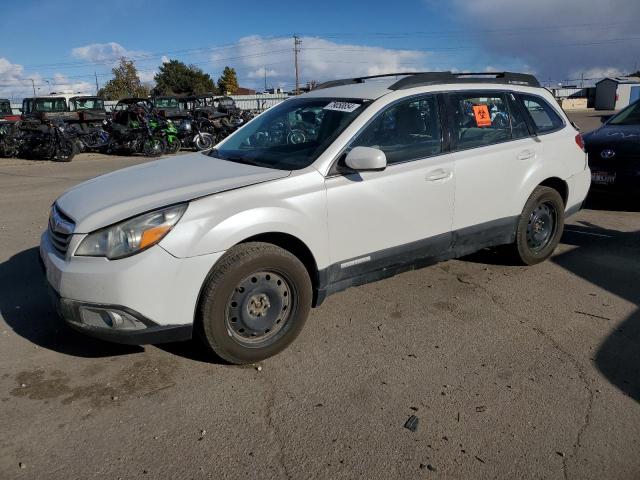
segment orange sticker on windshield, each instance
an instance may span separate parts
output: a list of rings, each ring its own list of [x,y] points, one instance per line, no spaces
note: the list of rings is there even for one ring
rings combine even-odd
[[[473,105],[473,110],[476,123],[478,127],[482,127],[491,126],[491,119],[487,105]]]

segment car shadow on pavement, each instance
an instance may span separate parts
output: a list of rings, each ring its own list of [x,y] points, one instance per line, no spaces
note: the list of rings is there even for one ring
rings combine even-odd
[[[603,194],[605,193],[591,192],[588,196],[585,203],[585,208],[596,210],[600,210],[626,212],[640,212],[640,197],[631,199],[623,195],[618,196]]]
[[[30,341],[39,347],[66,354],[80,357],[95,358],[123,355],[142,352],[144,348],[137,346],[130,346],[108,343],[80,334],[64,324],[57,315],[50,300],[48,288],[39,263],[38,248],[30,248],[15,255],[0,265],[0,314],[9,327],[17,334]]]
[[[588,222],[579,222],[566,228],[562,243],[576,247],[553,257],[552,261],[574,274],[595,285],[635,305],[640,307],[640,289],[638,283],[640,276],[640,231],[626,232],[601,228]],[[606,300],[597,311],[580,311],[592,322],[603,322],[613,330],[599,347],[594,359],[598,369],[610,382],[627,395],[640,403],[640,308],[638,308],[619,325],[615,325],[615,319],[609,318],[607,312]]]

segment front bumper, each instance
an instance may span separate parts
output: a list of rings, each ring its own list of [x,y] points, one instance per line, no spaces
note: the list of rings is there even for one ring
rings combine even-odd
[[[189,258],[175,258],[158,245],[136,255],[122,259],[110,261],[104,258],[74,257],[68,253],[65,259],[55,251],[46,231],[41,238],[40,256],[48,283],[51,288],[58,313],[70,326],[89,335],[113,342],[133,344],[157,343],[183,340],[191,338],[194,318],[200,291],[210,270],[223,253],[219,253]],[[119,325],[113,319],[126,319]],[[98,319],[102,313],[104,322]]]
[[[110,342],[133,345],[154,344],[191,340],[193,331],[193,324],[163,326],[155,324],[138,313],[125,307],[114,305],[105,305],[84,303],[62,298],[50,287],[51,297],[58,315],[71,327],[76,330],[93,337]],[[103,311],[122,312],[135,319],[141,327],[137,329],[120,329],[106,323],[104,326],[88,324],[82,311],[96,311],[97,308]]]

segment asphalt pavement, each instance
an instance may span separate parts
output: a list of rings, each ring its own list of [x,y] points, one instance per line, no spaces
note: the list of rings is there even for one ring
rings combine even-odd
[[[119,346],[91,339],[61,326],[50,306],[37,260],[37,247],[53,199],[78,182],[147,159],[80,155],[71,164],[0,159],[0,445],[0,479],[170,478],[175,479],[429,479],[640,479],[640,210],[623,202],[597,198],[568,222],[561,244],[552,260],[533,267],[508,266],[491,251],[447,262],[339,293],[314,310],[301,335],[287,351],[258,365],[238,367],[216,361],[194,342],[144,347]],[[600,124],[594,113],[570,114],[585,131]],[[403,427],[412,414],[419,420],[415,432]]]

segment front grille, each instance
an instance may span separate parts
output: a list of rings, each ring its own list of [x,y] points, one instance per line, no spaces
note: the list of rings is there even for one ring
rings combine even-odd
[[[66,255],[73,232],[75,228],[75,224],[71,218],[65,214],[54,204],[50,214],[48,227],[49,237],[54,248],[58,253],[64,257]]]

